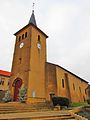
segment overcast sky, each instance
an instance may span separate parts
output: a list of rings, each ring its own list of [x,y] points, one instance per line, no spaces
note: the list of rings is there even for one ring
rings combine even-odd
[[[15,41],[15,37],[13,34],[19,30],[26,25],[27,25],[32,12],[32,5],[33,1],[35,1],[35,16],[37,24],[37,26],[49,36],[47,40],[47,59],[48,61],[59,65],[74,73],[84,79],[90,82],[90,0],[4,0],[0,0],[0,69],[10,71],[11,69],[13,54]]]

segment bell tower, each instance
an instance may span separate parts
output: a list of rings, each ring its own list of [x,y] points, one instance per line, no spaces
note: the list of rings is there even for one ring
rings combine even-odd
[[[27,102],[30,102],[31,98],[45,98],[45,72],[46,54],[46,38],[48,37],[43,31],[38,28],[36,22],[34,12],[34,10],[32,10],[32,14],[30,18],[29,23],[24,27],[14,34],[16,36],[16,40],[14,52],[12,66],[11,74],[12,72],[11,79],[11,85],[10,85],[12,92],[13,98],[16,102],[18,100],[18,96],[20,87],[25,86],[27,89]]]

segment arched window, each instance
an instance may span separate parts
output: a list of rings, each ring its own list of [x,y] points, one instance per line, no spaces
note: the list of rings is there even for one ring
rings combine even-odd
[[[39,51],[41,48],[41,46],[40,35],[38,35],[38,40],[37,45]]]
[[[81,94],[81,87],[79,87],[79,90]]]
[[[73,82],[73,88],[75,91],[75,86]]]
[[[40,35],[38,35],[38,41],[40,41]]]
[[[24,39],[24,33],[22,36],[22,39]]]
[[[21,36],[19,36],[19,43],[21,40]]]

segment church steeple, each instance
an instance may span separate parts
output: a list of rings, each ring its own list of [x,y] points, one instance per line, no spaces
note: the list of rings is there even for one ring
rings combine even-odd
[[[36,3],[33,3],[33,8],[31,18],[30,16],[29,25],[31,23],[35,25],[36,26],[37,26],[34,13],[34,4]]]

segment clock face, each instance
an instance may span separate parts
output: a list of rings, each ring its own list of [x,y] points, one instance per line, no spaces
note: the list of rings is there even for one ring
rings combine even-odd
[[[19,47],[22,48],[24,45],[24,43],[22,42]]]
[[[42,44],[38,43],[37,44],[38,49],[41,49],[41,45]]]

